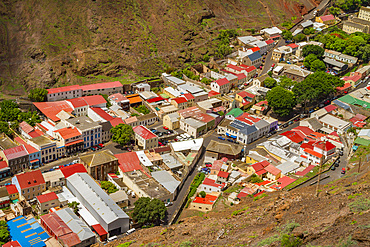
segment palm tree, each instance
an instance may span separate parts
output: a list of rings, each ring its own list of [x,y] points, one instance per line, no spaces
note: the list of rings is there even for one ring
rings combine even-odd
[[[78,215],[79,207],[78,207],[80,203],[79,203],[75,201],[72,202],[67,204],[69,208],[71,208],[76,215]]]

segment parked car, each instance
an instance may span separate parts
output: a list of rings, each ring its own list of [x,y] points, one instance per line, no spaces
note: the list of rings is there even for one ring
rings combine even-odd
[[[163,135],[163,132],[158,132],[157,136],[160,137],[164,136]]]
[[[219,136],[218,139],[223,140],[225,140],[225,138],[221,136]]]
[[[333,169],[333,172],[336,168],[334,164],[331,168],[332,171]]]
[[[274,62],[271,67],[274,67],[275,66]]]
[[[158,131],[155,129],[151,129],[149,130],[153,133],[156,133]]]
[[[231,139],[227,139],[227,141],[231,142],[235,142]]]
[[[177,142],[179,140],[176,138],[173,140]]]
[[[210,163],[206,164],[208,163],[204,164],[207,166],[205,167],[212,167],[212,164],[208,164]]]
[[[103,148],[104,146],[105,145],[101,143],[97,145],[99,145],[99,147]]]
[[[168,130],[169,133],[172,134],[175,132],[172,130]]]
[[[169,128],[165,126],[163,126],[163,129],[168,130],[169,130]]]
[[[342,168],[341,173],[341,174],[345,174],[346,172],[345,168]]]

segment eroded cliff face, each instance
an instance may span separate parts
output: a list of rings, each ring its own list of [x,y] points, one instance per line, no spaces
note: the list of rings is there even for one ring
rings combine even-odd
[[[216,46],[216,38],[220,29],[235,28],[245,35],[247,27],[257,29],[279,23],[289,19],[293,16],[299,17],[315,5],[309,0],[262,0],[258,1],[220,0],[190,0],[186,1],[170,0],[59,0],[52,1],[41,0],[3,0],[0,4],[0,80],[2,92],[6,94],[21,95],[31,88],[59,86],[85,82],[93,78],[108,80],[113,77],[156,76],[167,66],[180,67],[187,63],[199,61],[206,54],[212,55]]]

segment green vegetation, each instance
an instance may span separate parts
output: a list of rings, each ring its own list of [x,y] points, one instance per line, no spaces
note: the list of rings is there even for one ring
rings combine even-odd
[[[338,247],[351,247],[358,246],[358,243],[356,241],[352,240],[352,238],[353,237],[349,236],[345,239],[343,239],[339,241],[339,243],[335,246]]]
[[[78,207],[80,203],[75,201],[71,201],[73,202],[67,204],[69,208],[70,208],[72,209],[74,213],[78,215],[79,209],[79,207]]]
[[[232,48],[230,46],[230,40],[238,36],[238,34],[236,30],[232,29],[227,29],[225,30],[220,30],[217,39],[218,41],[216,54],[215,55],[219,58],[223,58],[228,55],[232,52]]]
[[[291,80],[293,79],[291,79],[284,75],[279,78],[279,83],[278,81],[277,86],[279,86],[285,89],[291,90],[292,87],[293,89],[293,86],[298,82]]]
[[[201,82],[207,85],[211,85],[209,84],[213,81],[209,79],[204,77],[205,78],[202,78]]]
[[[253,201],[256,201],[265,197],[269,195],[265,193],[262,194],[253,198]]]
[[[277,81],[274,79],[270,77],[269,77],[265,79],[263,83],[264,83],[264,86],[271,89],[272,88],[276,86],[277,86]]]
[[[286,40],[292,40],[293,38],[292,32],[288,30],[283,30],[282,33],[282,37]]]
[[[231,215],[231,216],[235,216],[240,214],[246,211],[249,207],[245,207],[247,208],[241,208],[243,209],[233,211]]]
[[[195,194],[197,189],[199,186],[203,181],[205,177],[205,174],[203,173],[198,173],[194,178],[190,186],[190,190],[188,196],[187,195],[188,200],[187,205],[187,207],[190,202],[191,198],[194,194]]]
[[[305,28],[303,31],[304,34],[307,35],[314,34],[315,33],[315,29],[311,27],[307,27],[309,28]]]
[[[144,105],[140,105],[140,106],[133,108],[140,113],[144,114],[145,115],[150,113],[150,110]]]
[[[306,41],[307,39],[306,35],[302,33],[299,34],[293,37],[293,39],[295,42],[299,42]]]
[[[179,244],[181,245],[178,246],[183,247],[190,247],[194,244],[190,241],[185,241]]]
[[[319,170],[320,172],[320,168],[319,166],[315,166],[313,169],[304,176],[298,179],[284,188],[288,190],[296,186],[313,177],[318,174]],[[331,166],[331,163],[327,163],[322,166],[322,172],[326,168]]]
[[[361,145],[356,151],[356,153],[355,151],[350,159],[350,161],[351,163],[358,162],[361,157],[362,157],[363,160],[363,157],[370,153],[370,146],[363,146]]]
[[[335,0],[333,5],[345,11],[351,11],[355,10],[359,8],[359,6],[366,6],[370,3],[369,2],[368,0]]]
[[[355,201],[350,203],[349,206],[349,207],[352,212],[356,212],[359,213],[370,209],[370,199],[364,197],[360,197]]]
[[[250,182],[253,183],[259,183],[264,181],[255,174],[254,173],[251,177]]]
[[[329,7],[329,11],[332,15],[337,16],[339,15],[341,11],[340,12],[340,8],[332,6],[333,7]]]
[[[111,129],[111,133],[113,134],[112,138],[112,142],[113,141],[123,146],[131,141],[134,135],[134,132],[131,126],[126,124],[119,124]]]
[[[99,95],[104,96],[102,97],[106,100],[107,104],[107,108],[111,107],[112,105],[109,100],[108,95],[104,94],[101,94]]]
[[[108,181],[101,181],[101,188],[105,190],[108,194],[114,193],[114,192],[118,191],[118,190],[114,184],[112,182]]]
[[[9,241],[10,241],[10,232],[9,234],[8,226],[6,221],[0,221],[0,245],[3,245]]]
[[[352,199],[358,196],[361,196],[363,194],[361,193],[355,193],[357,194],[350,195],[349,194],[348,199]]]
[[[224,192],[225,193],[229,194],[235,192],[239,192],[243,187],[237,184],[235,185],[234,185],[226,189]]]
[[[311,54],[316,56],[316,58],[322,58],[324,54],[324,49],[322,47],[315,45],[308,45],[303,47],[302,52],[303,57],[306,57]]]
[[[295,237],[295,236],[287,234],[283,234],[281,237],[281,246],[284,247],[296,247],[302,245],[303,242],[302,241],[299,237]]]
[[[126,242],[118,245],[117,247],[127,247],[131,245],[132,241],[128,241],[130,242]]]
[[[280,245],[278,246],[291,247],[296,247],[301,245],[303,241],[299,238],[292,235],[291,234],[295,228],[300,226],[300,224],[293,221],[288,223],[284,226],[281,228],[277,228],[280,234],[276,234],[259,242],[257,246],[268,246],[278,241],[280,241]]]
[[[206,192],[202,191],[199,193],[199,195],[200,197],[205,198],[206,196]]]
[[[47,99],[46,98],[48,91],[46,89],[42,88],[37,88],[35,89],[31,89],[29,94],[28,96],[31,101],[36,102],[43,102]]]
[[[155,198],[151,199],[147,197],[141,197],[134,203],[135,207],[133,213],[132,212],[132,217],[134,221],[140,224],[151,224],[158,225],[165,217],[167,210],[164,203],[160,200]]]
[[[274,112],[279,115],[282,116],[286,116],[290,114],[295,104],[294,94],[290,91],[283,88],[284,87],[277,86],[273,88],[272,88],[267,94],[266,98],[268,102],[269,106],[271,106]]]

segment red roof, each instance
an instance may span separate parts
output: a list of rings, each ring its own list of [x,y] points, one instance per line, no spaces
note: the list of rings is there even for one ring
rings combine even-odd
[[[7,185],[6,188],[8,192],[9,195],[13,194],[18,193],[17,187],[13,184],[9,185]]]
[[[323,22],[333,20],[335,20],[334,16],[330,14],[331,15],[320,16],[322,17],[320,17]]]
[[[58,196],[54,193],[56,192],[51,192],[49,193],[40,195],[36,197],[39,202],[42,203],[48,202],[54,200],[58,199]]]
[[[284,188],[295,181],[297,179],[293,179],[287,176],[285,176],[281,178],[276,181],[281,184],[279,185],[277,186],[281,189]]]
[[[119,167],[124,173],[126,172],[130,172],[136,170],[143,170],[143,168],[140,164],[140,161],[136,153],[134,152],[129,152],[125,153],[115,154],[114,156],[118,159]]]
[[[56,130],[53,132],[59,133],[62,138],[66,140],[67,139],[69,139],[75,137],[81,136],[81,134],[77,129],[77,128],[70,127],[66,127],[58,130]]]
[[[28,154],[24,146],[23,145],[19,145],[21,146],[18,146],[4,150],[3,151],[4,154],[8,160],[15,159],[23,156],[27,156]]]
[[[255,173],[260,176],[261,175],[266,173],[267,171],[265,169],[261,169],[263,170],[260,170],[256,172]]]
[[[295,173],[295,175],[302,176],[306,175],[306,174],[312,170],[315,166],[313,165],[311,165],[309,166],[302,171],[299,171]]]
[[[221,78],[223,79],[219,79],[214,82],[216,83],[220,86],[222,86],[227,84],[230,82],[225,78]]]
[[[247,77],[244,73],[241,73],[236,75],[238,78],[238,80],[241,80]]]
[[[356,74],[352,76],[347,76],[343,77],[343,80],[346,81],[351,80],[355,82],[359,81],[361,79],[361,75]]]
[[[74,108],[78,108],[80,107],[87,106],[87,103],[82,99],[84,98],[75,98],[71,99],[67,99],[67,101],[68,101],[72,104]]]
[[[118,81],[113,81],[115,82],[110,82],[94,84],[85,85],[81,86],[81,89],[84,91],[92,90],[103,89],[107,89],[120,87],[123,88],[123,85]]]
[[[172,99],[173,100],[178,104],[185,103],[187,102],[187,99],[183,97],[180,97]]]
[[[4,247],[22,247],[19,243],[18,241],[12,241],[8,242],[1,246]]]
[[[92,110],[102,118],[107,121],[110,121],[114,119],[114,117],[113,117],[106,112],[101,108],[97,107],[91,107],[90,109]]]
[[[212,165],[211,170],[215,170],[220,171],[223,164],[223,161],[221,160],[215,160]]]
[[[308,127],[304,126],[298,126],[294,128],[293,127],[292,131],[299,131],[303,133],[304,135],[308,135],[314,132],[313,130]]]
[[[305,151],[303,152],[308,153],[318,158],[322,158],[323,155],[311,149],[307,148],[303,150]]]
[[[38,150],[32,146],[28,144],[22,139],[19,137],[15,137],[14,140],[25,147],[29,155],[30,154],[31,154],[39,152],[39,150]]]
[[[311,144],[307,143],[302,143],[300,146],[300,148],[304,149],[309,148],[309,149],[313,149],[313,146]]]
[[[224,178],[228,178],[230,174],[227,172],[223,171],[219,171],[217,176],[220,177]]]
[[[274,42],[272,39],[271,39],[264,41],[268,44],[270,44]],[[273,38],[272,36],[271,38]]]
[[[7,162],[3,160],[1,161],[0,162],[0,170],[5,169],[3,168],[8,168],[9,167]]]
[[[268,161],[264,160],[265,161],[258,162],[250,166],[256,171],[256,172],[262,170],[269,165],[271,164]]]
[[[19,128],[20,128],[25,132],[28,134],[29,133],[34,130],[34,128],[26,122],[24,121],[23,121],[19,124]]]
[[[89,96],[82,97],[82,99],[88,104],[86,105],[93,106],[101,104],[107,103],[107,102],[102,95],[93,95]]]
[[[270,164],[271,165],[266,166],[264,169],[271,174],[276,176],[277,175],[281,173],[281,170]]]
[[[240,67],[244,68],[248,73],[254,70],[256,70],[256,67],[254,66],[250,66],[243,64],[241,64]]]
[[[237,94],[242,97],[243,98],[244,98],[248,97],[253,99],[255,96],[254,94],[244,91],[242,91]]]
[[[181,110],[178,111],[178,114],[182,116],[184,118],[192,117],[197,114],[202,113],[202,111],[196,106],[192,106],[194,107],[189,107],[185,109]]]
[[[271,181],[266,180],[264,181],[259,183],[255,183],[256,185],[261,186],[271,183]]]
[[[148,103],[158,102],[164,100],[164,98],[160,96],[156,97],[155,97],[147,100]]]
[[[228,64],[227,67],[228,68],[238,71],[239,71],[239,72],[244,70],[245,69],[238,66],[232,64]]]
[[[55,102],[35,102],[33,103],[38,110],[40,110],[45,116],[49,118],[53,121],[58,121],[60,120],[56,115],[63,110],[66,112],[71,113],[73,110],[70,106],[66,101],[57,101]]]
[[[40,170],[33,170],[35,171],[30,171],[25,173],[16,175],[19,185],[21,189],[24,189],[40,185],[45,184],[45,181]]]
[[[253,52],[259,51],[261,49],[258,47],[254,47],[252,48],[247,49],[250,50]]]
[[[351,88],[353,86],[349,83],[345,83],[342,87],[337,87],[336,89],[340,91],[344,91],[343,90]]]
[[[34,130],[28,133],[28,135],[32,138],[44,135],[44,134],[41,130],[37,129],[34,129]]]
[[[140,136],[146,140],[153,139],[151,138],[155,138],[158,137],[154,134],[148,129],[144,126],[140,125],[141,126],[137,126],[133,128],[133,131]]]
[[[65,144],[66,147],[69,146],[79,143],[81,143],[85,141],[81,139],[80,140],[76,140]]]
[[[205,178],[202,184],[210,186],[215,187],[222,189],[225,185],[224,183],[220,184],[217,184],[215,181],[215,180],[209,178]]]
[[[60,169],[63,174],[65,178],[67,178],[72,175],[76,173],[87,173],[87,171],[83,165],[83,164],[78,163],[65,167],[63,167]]]
[[[210,92],[209,90],[208,97],[212,97],[218,95],[219,95],[221,94],[215,91],[211,90]]]
[[[111,95],[108,97],[108,98],[116,102],[127,101],[125,100],[129,101],[125,96],[120,93],[116,93]]]
[[[195,98],[191,93],[187,93],[183,95],[187,100],[195,99]]]
[[[215,119],[215,118],[205,113],[200,113],[193,116],[193,118],[194,118],[205,123],[207,123]]]
[[[78,90],[82,88],[78,85],[71,85],[73,86],[68,86],[56,88],[48,89],[47,88],[48,94],[52,94],[64,92],[76,90]]]
[[[290,44],[286,45],[292,48],[292,49],[300,47],[296,44],[294,43],[292,43]]]
[[[193,201],[194,203],[209,204],[211,205],[215,203],[217,199],[217,196],[209,195],[211,194],[206,194],[205,198],[200,197],[196,197],[194,201]]]
[[[357,114],[353,117],[355,118],[359,121],[364,121],[368,118],[367,117],[361,114]]]
[[[95,224],[97,225],[92,225],[92,226],[95,231],[99,236],[103,236],[108,234],[108,232],[106,232],[106,230],[99,224]]]
[[[299,143],[300,143],[304,141],[304,140],[297,132],[291,131],[287,131],[279,135],[287,136],[285,137],[289,138],[292,142]]]
[[[244,113],[238,117],[236,119],[243,122],[247,123],[249,125],[253,125],[253,123],[256,123],[260,121],[261,119],[255,116],[245,112],[246,113]]]
[[[322,142],[317,142],[314,144],[312,145],[315,147],[325,151],[329,151],[336,148],[336,146],[330,142],[328,141],[320,141]]]
[[[112,123],[111,124],[113,128],[114,127],[120,124],[125,124],[123,120],[120,118],[114,118],[108,122]]]

